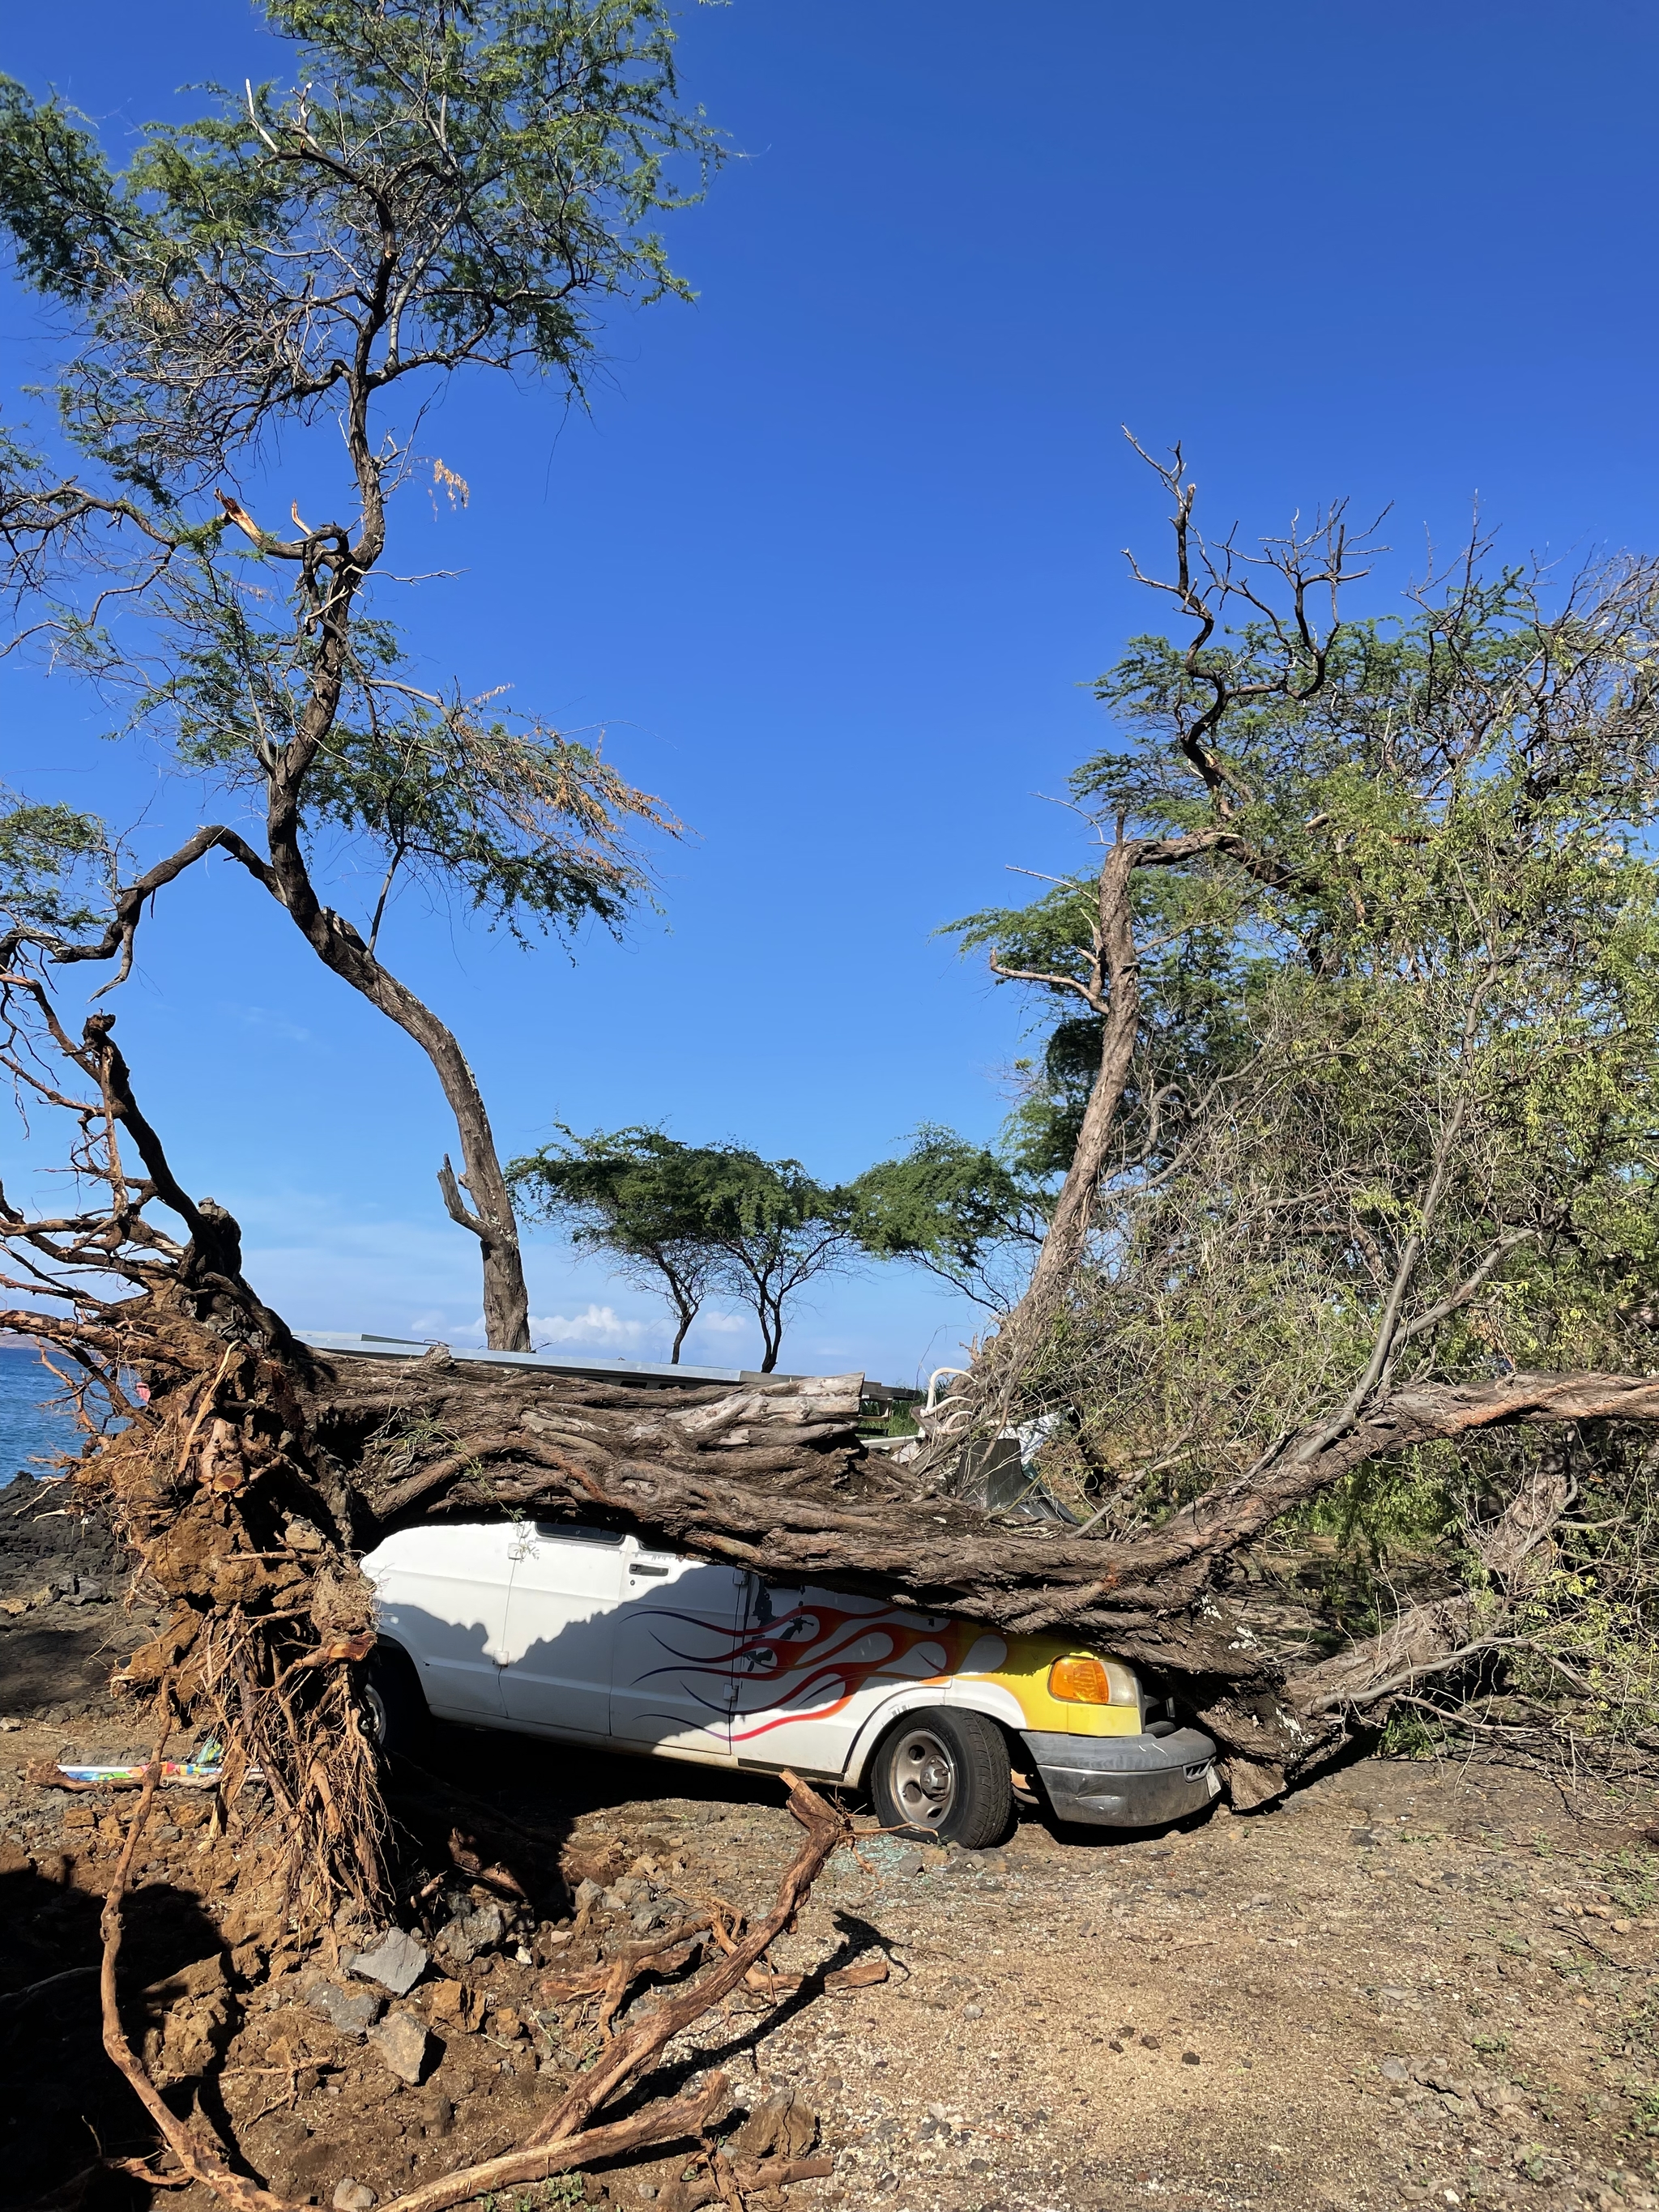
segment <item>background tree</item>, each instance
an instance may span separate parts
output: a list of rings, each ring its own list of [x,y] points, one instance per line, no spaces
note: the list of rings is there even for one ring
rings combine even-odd
[[[639,1289],[665,1297],[677,1325],[669,1362],[678,1364],[684,1340],[714,1283],[718,1256],[707,1237],[697,1153],[652,1128],[640,1127],[583,1137],[561,1125],[559,1142],[510,1163],[506,1172],[519,1206],[531,1218],[558,1224],[577,1249],[605,1255],[617,1275]]]
[[[1019,1172],[988,1147],[975,1146],[942,1126],[928,1124],[918,1129],[906,1154],[873,1165],[848,1186],[850,1231],[861,1249],[878,1259],[911,1261],[996,1313],[1004,1312],[1016,1301],[1045,1233],[1048,1194],[1040,1179]]]
[[[88,854],[85,818],[26,807],[9,849],[33,841],[12,922],[56,961],[117,960],[124,979],[149,900],[216,848],[236,860],[286,911],[319,959],[410,1035],[432,1061],[456,1121],[464,1170],[439,1176],[447,1209],[480,1243],[489,1342],[526,1348],[527,1307],[514,1220],[481,1093],[456,1037],[379,956],[387,901],[399,882],[418,878],[516,933],[618,921],[643,885],[624,831],[666,818],[586,744],[417,682],[374,587],[386,568],[389,498],[415,471],[417,422],[451,377],[476,368],[540,375],[580,394],[600,301],[684,295],[650,222],[694,192],[717,147],[700,117],[678,106],[668,15],[656,0],[486,0],[461,14],[429,0],[270,0],[270,28],[295,43],[295,89],[246,86],[195,123],[146,127],[133,161],[117,174],[82,118],[0,81],[0,209],[22,279],[66,318],[76,340],[57,387],[60,422],[76,465],[66,472],[7,441],[0,527],[25,637],[125,704],[123,727],[159,734],[180,764],[253,801],[263,817],[263,851],[226,823],[204,825],[176,852],[110,886],[97,919],[52,888]],[[250,511],[251,483],[299,465],[307,430],[323,439],[307,483],[345,458],[344,499],[308,524],[293,496],[270,495],[290,520],[274,529]],[[344,860],[370,860],[377,899],[362,929],[324,902],[313,866],[323,829],[343,835]],[[434,485],[464,499],[460,476],[433,459]]]
[[[820,1186],[793,1160],[770,1162],[736,1144],[689,1146],[655,1130],[633,1128],[582,1138],[563,1131],[560,1142],[509,1163],[507,1177],[532,1218],[566,1221],[579,1248],[610,1254],[624,1279],[661,1290],[678,1317],[675,1359],[700,1302],[712,1291],[754,1311],[762,1333],[762,1373],[775,1371],[790,1305],[808,1283],[844,1262],[857,1243],[845,1193]]]

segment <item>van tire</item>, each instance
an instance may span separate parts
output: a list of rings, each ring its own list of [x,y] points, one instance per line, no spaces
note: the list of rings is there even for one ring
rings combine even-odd
[[[977,1849],[1001,1841],[1012,1826],[1012,1798],[1010,1756],[1006,1741],[996,1723],[972,1711],[927,1707],[904,1714],[883,1737],[872,1758],[866,1781],[880,1826],[915,1840]]]
[[[399,1648],[382,1643],[375,1646],[363,1669],[360,1705],[363,1730],[384,1761],[393,1762],[407,1759],[418,1763],[426,1755],[432,1717],[414,1664]]]

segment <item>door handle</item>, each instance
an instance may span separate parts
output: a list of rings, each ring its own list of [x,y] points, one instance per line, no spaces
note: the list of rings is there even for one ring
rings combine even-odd
[[[667,1566],[632,1565],[629,1571],[634,1576],[641,1577],[665,1577],[672,1571]]]

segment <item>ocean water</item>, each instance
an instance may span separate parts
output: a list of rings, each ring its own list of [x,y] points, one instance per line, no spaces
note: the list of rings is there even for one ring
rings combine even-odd
[[[0,1342],[0,1486],[21,1471],[44,1477],[55,1472],[49,1463],[53,1454],[78,1449],[82,1435],[70,1411],[63,1404],[64,1389],[32,1346]]]

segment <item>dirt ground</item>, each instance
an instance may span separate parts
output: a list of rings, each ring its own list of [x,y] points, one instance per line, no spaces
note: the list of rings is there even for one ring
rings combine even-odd
[[[1640,1836],[1654,1809],[1508,1769],[1360,1759],[1260,1815],[1211,1814],[1162,1836],[1054,1831],[1028,1806],[1006,1849],[980,1855],[923,1850],[878,1836],[839,1856],[775,1964],[793,1970],[887,1963],[878,1985],[738,2001],[670,2050],[665,2087],[720,2065],[782,2148],[833,2159],[834,2173],[760,2203],[904,2212],[1018,2212],[1132,2206],[1371,2209],[1417,2203],[1654,2209],[1659,2125],[1659,1855]],[[440,1729],[433,1768],[546,1840],[548,1876],[519,1920],[460,1875],[428,1902],[426,1936],[440,1943],[420,1982],[397,1997],[334,1963],[293,1959],[270,1907],[274,1824],[255,1795],[222,1835],[203,1797],[168,1793],[134,1900],[123,1986],[157,2066],[274,2188],[328,2206],[349,2181],[357,2207],[509,2145],[596,2047],[592,2007],[548,2006],[549,1971],[714,1896],[751,1913],[767,1904],[797,1835],[775,1781],[561,1750],[508,1736]],[[137,1752],[123,1707],[82,1687],[95,1634],[100,1669],[132,1634],[127,1615],[94,1629],[60,1596],[0,1621],[0,2199],[113,2206],[144,2201],[126,2181],[77,2180],[97,2154],[149,2148],[143,2119],[100,2052],[94,1990],[98,1911],[127,1799],[70,1796],[25,1780],[33,1761]],[[580,2201],[670,2207],[689,2163],[684,2150],[520,2192],[491,2212]],[[409,2014],[425,2042],[414,2084],[389,2070],[373,2014]],[[193,2190],[155,2200],[206,2212]]]

